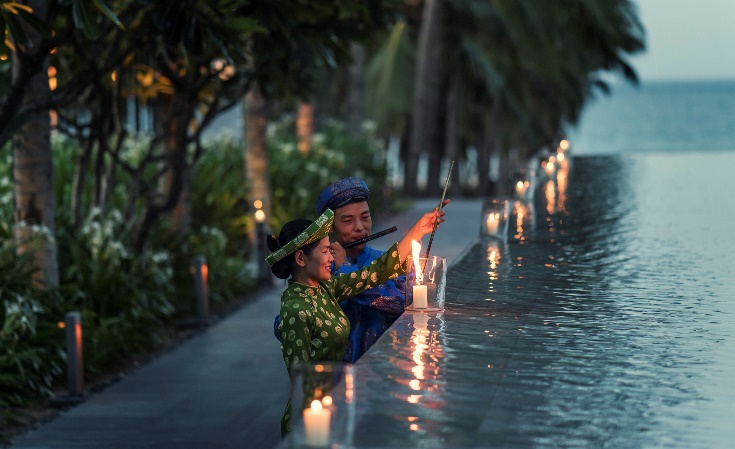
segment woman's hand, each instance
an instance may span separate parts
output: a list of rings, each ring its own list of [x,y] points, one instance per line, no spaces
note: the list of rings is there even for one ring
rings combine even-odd
[[[433,210],[422,215],[416,223],[398,243],[399,255],[402,263],[408,255],[412,252],[411,240],[420,241],[423,236],[430,233],[441,223],[445,221],[443,207],[449,204],[450,200],[446,199],[442,204],[442,208],[436,208]]]
[[[426,213],[420,218],[409,232],[414,231],[419,234],[417,240],[423,236],[433,231],[441,223],[445,221],[443,207],[451,201],[447,199],[442,203],[442,209],[435,209]]]

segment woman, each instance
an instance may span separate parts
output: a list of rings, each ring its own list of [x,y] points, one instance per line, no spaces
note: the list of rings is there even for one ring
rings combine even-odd
[[[328,208],[316,221],[294,220],[284,225],[278,237],[268,236],[267,244],[272,253],[267,259],[272,271],[280,279],[290,279],[281,299],[280,322],[278,328],[282,342],[281,348],[287,369],[296,363],[306,361],[342,361],[350,328],[349,322],[338,302],[404,273],[407,255],[411,252],[411,240],[419,240],[434,229],[434,225],[444,221],[444,210],[435,210],[424,214],[399,242],[386,251],[383,255],[361,270],[332,277],[331,268],[334,250],[342,250],[338,243],[330,244],[328,236],[334,217],[332,210]],[[290,403],[284,413],[281,425],[282,437],[290,430]]]

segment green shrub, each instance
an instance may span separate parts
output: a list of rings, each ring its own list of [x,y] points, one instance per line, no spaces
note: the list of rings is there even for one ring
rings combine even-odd
[[[5,240],[0,240],[0,313],[0,407],[24,405],[51,396],[54,379],[61,374],[63,355],[59,349],[60,340],[48,339],[49,332],[58,334],[52,326],[48,326],[42,321],[44,309],[35,297],[42,297],[40,292],[33,291],[33,270],[28,255],[18,256],[16,246]]]
[[[343,124],[333,120],[328,121],[320,132],[314,134],[311,151],[303,155],[297,148],[298,141],[293,132],[293,117],[287,117],[269,128],[268,141],[269,172],[272,191],[272,215],[270,222],[274,229],[279,229],[285,222],[298,218],[316,219],[315,203],[319,193],[332,182],[345,177],[353,176],[363,178],[371,192],[370,206],[373,214],[377,214],[386,206],[383,202],[383,189],[386,184],[387,168],[381,145],[372,135],[369,125],[363,134],[355,138],[348,133]]]
[[[128,245],[130,230],[118,211],[114,209],[103,216],[99,210],[93,209],[80,228],[73,225],[68,214],[57,214],[57,238],[59,265],[64,268],[60,274],[60,290],[64,300],[60,316],[71,310],[81,310],[84,330],[85,372],[92,377],[115,364],[122,356],[149,349],[157,345],[164,335],[166,319],[174,313],[172,301],[174,290],[172,283],[173,270],[170,256],[167,252],[146,250],[141,254],[135,254]]]

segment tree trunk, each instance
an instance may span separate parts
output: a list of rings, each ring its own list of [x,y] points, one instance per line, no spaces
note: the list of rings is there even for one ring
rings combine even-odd
[[[455,73],[450,76],[446,102],[445,146],[447,158],[449,162],[454,161],[448,192],[451,197],[457,197],[461,195],[461,181],[459,177],[460,142],[459,123],[459,106],[461,102],[462,88],[461,80],[458,74]]]
[[[248,179],[250,204],[254,205],[256,201],[261,201],[261,208],[265,213],[267,218],[271,217],[271,202],[268,159],[266,140],[267,114],[267,104],[257,84],[249,91],[244,100],[244,126],[245,130],[244,155],[246,179]],[[255,244],[255,229],[249,235],[251,246]]]
[[[360,136],[362,125],[365,120],[366,111],[365,84],[365,74],[366,70],[365,65],[365,48],[358,44],[352,43],[350,48],[353,61],[348,70],[347,115],[347,124],[349,133],[354,137]]]
[[[478,149],[479,183],[479,191],[481,195],[489,195],[493,193],[490,184],[489,174],[490,166],[489,162],[492,155],[496,150],[497,134],[497,108],[494,104],[491,111],[483,111],[481,117],[482,128],[484,132],[481,145]],[[499,183],[506,182],[507,175],[500,171],[500,176]]]
[[[181,93],[178,97],[174,94],[170,107],[168,118],[163,125],[166,133],[165,148],[167,171],[160,183],[161,191],[147,193],[145,211],[135,234],[133,249],[138,253],[142,252],[146,245],[153,226],[162,214],[172,211],[179,205],[183,195],[190,204],[189,193],[189,183],[190,169],[187,159],[187,126],[193,116],[193,111],[188,107],[193,103],[185,98],[185,93]],[[175,231],[182,233],[188,232],[191,220],[191,208],[189,204],[179,209],[173,217],[173,226]],[[183,193],[185,188],[187,192]]]
[[[28,121],[22,126],[21,133],[13,139],[13,172],[15,236],[19,243],[21,252],[33,252],[36,266],[40,269],[35,277],[51,286],[57,286],[59,281],[56,243],[53,237],[55,232],[55,206],[53,176],[53,161],[50,138],[50,120],[48,110],[42,110],[32,114]],[[47,75],[45,69],[32,76],[22,103],[24,107],[46,101],[50,93]],[[12,76],[14,83],[23,71],[23,56],[15,52],[12,56]],[[46,0],[34,0],[27,3],[38,17],[44,20],[46,15]],[[31,48],[37,48],[41,37],[37,32],[26,30],[34,43]]]
[[[440,63],[441,31],[442,4],[443,0],[426,0],[423,11],[421,28],[419,38],[414,101],[413,106],[410,146],[407,158],[405,162],[405,177],[404,184],[406,194],[410,196],[417,194],[417,173],[419,157],[428,147],[430,133],[435,126],[436,112],[438,97],[438,80],[436,74]],[[436,180],[429,179],[429,185]]]
[[[191,170],[187,161],[186,139],[188,118],[183,114],[175,114],[170,129],[170,133],[167,137],[167,152],[170,156],[171,164],[167,189],[167,194],[176,198],[176,202],[171,212],[172,218],[172,224],[174,232],[181,236],[185,235],[190,232],[192,207],[191,202],[190,182]]]
[[[427,187],[425,193],[427,196],[434,197],[440,196],[445,182],[446,174],[442,169],[442,161],[445,154],[444,144],[446,140],[446,130],[445,128],[446,116],[444,108],[436,108],[437,115],[435,122],[438,124],[432,128],[430,137],[427,148],[428,158]]]
[[[298,112],[296,122],[296,132],[298,140],[298,149],[303,154],[308,154],[311,150],[313,133],[314,111],[314,107],[312,103],[300,103],[298,107]]]
[[[176,234],[183,236],[189,233],[191,229],[192,214],[191,191],[191,168],[188,164],[184,164],[181,176],[181,190],[177,202],[172,211],[172,217],[173,229]]]

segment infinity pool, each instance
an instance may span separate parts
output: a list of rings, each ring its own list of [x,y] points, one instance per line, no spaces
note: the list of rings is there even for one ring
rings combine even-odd
[[[581,157],[551,182],[540,182],[532,204],[514,208],[507,241],[479,240],[449,269],[446,311],[438,315],[406,313],[357,364],[356,391],[358,415],[355,437],[356,447],[480,448],[571,447],[639,448],[660,447],[702,448],[731,447],[735,442],[735,158],[734,152],[623,157]]]

